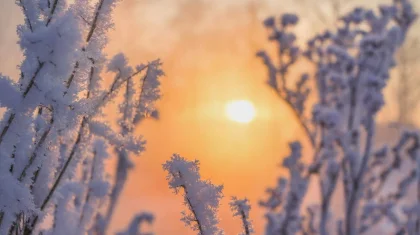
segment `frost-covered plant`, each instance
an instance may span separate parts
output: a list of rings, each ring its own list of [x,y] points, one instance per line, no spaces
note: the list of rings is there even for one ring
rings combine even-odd
[[[183,193],[184,203],[187,207],[189,211],[183,211],[181,220],[194,231],[199,235],[206,235],[223,234],[223,231],[218,226],[219,221],[217,215],[219,205],[222,195],[223,185],[214,185],[208,180],[202,180],[199,171],[199,160],[189,161],[175,153],[163,166],[164,170],[168,172],[167,179],[169,183],[169,187],[174,190],[175,194]],[[249,215],[251,207],[248,199],[239,199],[233,196],[229,204],[233,213],[233,217],[240,217],[242,224],[243,232],[239,235],[249,235],[254,233],[252,222]]]
[[[303,218],[300,215],[301,205],[307,190],[308,184],[308,180],[304,175],[304,166],[300,159],[302,157],[301,150],[301,146],[299,142],[290,143],[291,153],[289,157],[285,158],[282,165],[290,172],[289,180],[283,177],[278,180],[278,184],[276,188],[271,188],[267,189],[267,193],[271,196],[265,201],[261,201],[260,205],[268,209],[269,211],[266,215],[267,221],[266,230],[267,234],[294,234],[301,229],[301,222]],[[277,213],[276,210],[279,206],[283,207],[284,213]]]
[[[390,70],[396,65],[394,57],[397,50],[404,41],[406,33],[416,17],[409,0],[394,0],[393,5],[381,5],[377,12],[368,9],[358,8],[341,18],[337,30],[325,32],[308,41],[306,50],[300,50],[296,44],[296,36],[290,30],[297,23],[298,17],[291,14],[282,15],[279,22],[274,18],[267,19],[264,23],[270,32],[269,40],[274,41],[278,49],[278,64],[274,63],[268,53],[262,51],[257,54],[262,58],[268,70],[268,84],[291,109],[304,129],[312,148],[313,157],[308,164],[300,164],[297,157],[288,157],[283,164],[290,173],[290,180],[280,179],[276,188],[269,190],[270,198],[261,204],[269,209],[268,218],[267,234],[340,234],[353,235],[365,233],[387,222],[393,225],[389,232],[394,235],[397,231],[420,233],[418,226],[413,231],[411,219],[420,224],[418,197],[414,202],[409,200],[412,209],[402,211],[404,198],[408,196],[409,187],[418,181],[420,156],[419,134],[415,132],[404,134],[401,140],[391,151],[389,146],[376,149],[375,142],[376,115],[384,105],[383,91],[388,83]],[[290,81],[289,71],[300,57],[306,57],[316,68],[314,75],[303,74],[300,78]],[[303,197],[307,196],[307,186],[309,182],[319,183],[320,202],[301,210]],[[392,173],[397,173],[404,161],[412,165],[412,171],[407,175],[399,176],[398,188],[395,193],[383,187],[391,178]],[[343,206],[342,210],[331,209],[333,195],[341,195],[340,201]],[[315,103],[309,100],[310,83],[314,84]],[[300,146],[295,143],[291,145],[292,155],[300,151]],[[312,110],[307,110],[307,105],[312,105]],[[406,148],[408,154],[402,154]]]
[[[222,194],[223,186],[219,185],[213,185],[210,181],[201,179],[199,168],[199,163],[197,160],[193,161],[189,161],[177,154],[174,154],[163,166],[164,170],[168,173],[167,179],[168,179],[170,188],[173,189],[176,194],[183,193],[184,202],[188,209],[188,211],[183,211],[181,220],[194,231],[197,231],[197,235],[208,235],[223,234],[223,232],[218,226],[218,221],[217,214],[220,200],[223,196]]]
[[[16,0],[17,5],[21,7],[26,22],[18,27],[19,44],[25,57],[20,67],[20,77],[16,82],[0,74],[0,105],[6,109],[0,128],[0,234],[33,234],[40,231],[44,234],[105,234],[117,201],[131,165],[129,155],[142,153],[146,141],[134,135],[134,127],[144,118],[156,116],[154,103],[159,97],[159,78],[162,74],[159,60],[132,68],[123,54],[117,54],[110,61],[102,51],[107,43],[107,32],[113,25],[111,17],[112,12],[119,0],[100,0],[96,1],[80,0]],[[125,98],[120,102],[120,118],[117,129],[105,122],[106,118],[102,110],[109,103],[115,101],[121,92]],[[112,149],[119,159],[115,174],[115,182],[107,182],[104,164]],[[114,74],[110,86],[102,79],[109,74]],[[50,215],[52,221],[39,226]]]
[[[235,197],[232,197],[231,201],[229,204],[233,213],[234,217],[240,217],[242,224],[243,230],[244,231],[238,235],[249,235],[254,233],[253,227],[252,226],[252,222],[249,215],[251,207],[248,199],[239,199]]]

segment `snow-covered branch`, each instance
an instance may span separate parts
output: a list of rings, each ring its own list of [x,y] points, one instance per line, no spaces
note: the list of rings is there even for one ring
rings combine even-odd
[[[198,231],[198,235],[207,235],[222,234],[223,232],[218,227],[218,220],[217,215],[220,199],[223,197],[222,192],[223,186],[213,185],[209,180],[202,180],[199,171],[199,161],[189,161],[177,154],[174,154],[163,166],[164,170],[168,172],[167,180],[168,179],[170,188],[177,194],[181,192],[183,193],[184,201],[188,209],[188,212],[182,212],[183,216],[181,220],[194,231]]]
[[[253,233],[254,233],[253,227],[252,226],[252,222],[249,215],[251,207],[248,199],[239,199],[235,197],[232,197],[231,201],[229,204],[233,212],[233,216],[240,217],[242,224],[243,229],[243,233],[240,233],[240,235],[249,235]]]

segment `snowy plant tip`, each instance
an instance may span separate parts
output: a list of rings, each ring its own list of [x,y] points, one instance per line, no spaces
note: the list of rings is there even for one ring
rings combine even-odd
[[[199,161],[189,161],[177,154],[174,154],[169,161],[163,164],[163,168],[168,172],[167,180],[168,179],[170,188],[177,194],[183,192],[184,202],[188,210],[187,212],[182,212],[183,217],[181,219],[187,226],[191,227],[193,231],[197,231],[199,235],[205,235],[222,234],[222,230],[218,229],[218,221],[217,214],[220,201],[223,196],[222,194],[223,186],[213,185],[210,181],[201,179],[199,168]]]
[[[236,198],[238,197],[232,197],[230,202],[229,204],[233,213],[234,216],[240,218],[242,222],[242,226],[244,231],[239,235],[248,235],[254,233],[252,222],[249,216],[251,208],[249,201],[247,198],[241,199]]]

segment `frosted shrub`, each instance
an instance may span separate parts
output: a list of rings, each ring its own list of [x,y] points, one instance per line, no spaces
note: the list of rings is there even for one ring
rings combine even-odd
[[[276,18],[269,18],[264,23],[270,33],[269,40],[277,44],[278,64],[275,64],[267,52],[262,51],[258,53],[268,69],[268,84],[291,109],[305,131],[314,155],[307,164],[300,161],[301,149],[299,142],[291,144],[291,156],[284,160],[283,165],[289,172],[290,177],[280,179],[276,187],[268,189],[269,198],[260,204],[268,209],[266,234],[341,234],[352,235],[370,233],[385,223],[389,226],[385,231],[391,234],[420,234],[420,227],[414,225],[420,223],[419,198],[407,200],[409,188],[420,183],[420,149],[418,132],[408,132],[403,135],[399,143],[379,147],[375,146],[376,124],[376,116],[385,103],[383,92],[388,83],[390,70],[396,65],[394,57],[397,50],[404,41],[406,33],[416,17],[409,0],[394,0],[393,5],[381,5],[377,12],[368,9],[358,8],[341,18],[337,29],[325,32],[308,41],[306,49],[302,50],[296,44],[296,37],[291,28],[297,23],[297,16],[287,14],[282,16],[278,23]],[[297,79],[290,78],[290,69],[302,56],[312,62],[317,71],[312,75],[304,74]],[[303,205],[303,200],[308,194],[308,183],[317,183],[321,201],[312,205]],[[388,190],[384,186],[401,169],[404,162],[408,162],[412,169],[407,172],[399,172],[396,191]],[[331,207],[332,199],[339,200],[342,207],[341,211]],[[309,98],[311,91],[316,99],[313,103]],[[310,89],[313,83],[315,89]]]
[[[19,44],[24,56],[20,69],[20,77],[16,82],[0,74],[0,105],[7,109],[0,127],[0,234],[83,234],[106,234],[117,201],[127,178],[127,173],[132,167],[129,155],[140,154],[144,149],[145,141],[134,134],[134,127],[145,118],[156,117],[154,103],[160,97],[159,78],[162,74],[159,61],[131,67],[124,55],[119,54],[108,60],[103,50],[107,43],[107,32],[113,26],[111,14],[119,0],[99,0],[95,2],[84,0],[19,0],[15,2],[21,7],[26,22],[18,27]],[[118,128],[113,128],[105,120],[102,108],[122,94],[123,98],[119,106]],[[115,179],[111,182],[107,181],[103,163],[113,152],[117,155],[118,163],[115,172]],[[141,221],[153,221],[149,219],[136,219],[128,230],[133,231]],[[104,82],[103,77],[113,74],[110,84]],[[39,226],[49,214],[53,221]]]

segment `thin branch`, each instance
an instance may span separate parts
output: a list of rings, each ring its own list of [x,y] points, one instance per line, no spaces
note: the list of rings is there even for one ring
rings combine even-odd
[[[142,79],[140,80],[142,80],[142,84],[140,89],[139,100],[139,104],[141,103],[143,96],[145,88],[146,80],[149,74],[150,66],[148,69],[147,67],[146,73]],[[138,111],[135,116],[134,119],[134,123],[136,123],[141,119],[140,112]]]
[[[66,92],[65,90],[64,95],[66,95],[68,91],[67,91],[70,87],[72,83],[75,76],[77,70],[79,66],[79,62],[77,60],[74,66],[73,70],[70,76],[67,80],[66,85]]]
[[[121,79],[121,81],[117,84],[105,94],[102,98],[101,102],[100,102],[95,106],[94,110],[98,110],[99,109],[108,102],[109,97],[114,93],[112,92],[114,92],[120,88],[122,84],[123,84],[128,80],[132,78],[142,72],[144,69],[149,67],[150,66],[145,66],[145,67],[135,72],[131,75],[125,78]]]
[[[96,29],[98,20],[102,6],[103,6],[104,0],[100,0],[98,7],[95,12],[94,20],[93,21],[86,39],[86,41],[87,45],[90,41],[91,37],[92,37],[95,30]],[[73,81],[75,75],[79,66],[79,61],[77,61],[72,72],[72,73],[66,83],[66,87],[68,90]],[[84,48],[83,46],[82,51],[85,51],[85,47]],[[92,61],[93,63],[94,65],[94,61]],[[65,93],[66,95],[66,92]]]
[[[7,123],[3,129],[0,135],[0,145],[3,141],[3,139],[5,135],[9,129],[14,119],[16,114],[15,113],[11,113],[7,121]]]
[[[29,28],[32,33],[33,31],[33,29],[32,24],[29,18],[28,17],[27,10],[23,2],[21,1],[23,0],[19,0],[19,4],[21,7],[27,23]]]
[[[95,169],[95,164],[97,156],[97,153],[95,149],[93,152],[93,157],[91,165],[90,176],[89,182],[87,184],[89,188],[87,193],[86,194],[85,199],[85,203],[84,207],[80,216],[79,222],[79,226],[82,225],[83,219],[84,221],[85,214],[87,210],[89,201],[90,201],[91,191],[92,191],[90,187],[94,177]]]
[[[366,143],[364,153],[361,164],[360,169],[352,183],[352,189],[346,209],[346,215],[345,230],[347,235],[353,235],[356,228],[355,227],[356,225],[353,217],[355,216],[355,210],[357,206],[358,196],[361,185],[362,187],[362,182],[368,163],[368,161],[371,155],[371,150],[373,143],[373,138],[375,130],[374,121],[372,116],[368,122],[367,128],[367,132]]]
[[[316,143],[315,144],[315,140],[309,128],[305,123],[301,116],[294,107],[292,103],[288,100],[285,99],[281,93],[277,90],[276,94],[290,107],[294,116],[304,130],[306,135],[309,140],[312,147],[315,147]]]
[[[247,222],[247,218],[244,211],[242,209],[241,212],[241,218],[245,232],[245,235],[250,235],[250,231],[249,224]]]
[[[86,41],[86,43],[87,41],[88,43],[93,35],[95,28],[96,30],[97,23],[99,16],[99,14],[103,5],[104,1],[105,0],[100,0],[98,7],[93,20],[91,28],[87,36]]]
[[[0,211],[0,227],[1,227],[3,220],[4,216],[4,212],[2,211]]]
[[[37,154],[38,150],[42,147],[50,132],[54,123],[54,115],[52,112],[52,116],[50,120],[48,129],[44,132],[36,146],[30,158],[29,157],[29,162],[26,164],[19,177],[19,181],[22,181],[26,175],[26,172],[32,165],[37,156]]]
[[[24,97],[22,98],[25,98],[33,86],[35,82],[35,80],[37,76],[43,67],[45,63],[46,62],[40,62],[39,65],[31,79],[28,85],[24,91],[22,96]]]
[[[324,235],[328,234],[327,229],[328,216],[330,201],[338,180],[338,172],[332,175],[331,174],[330,180],[332,181],[325,195],[322,191],[322,195],[321,210],[320,229],[320,235]],[[320,180],[322,187],[322,180]]]
[[[68,167],[75,154],[80,142],[82,138],[83,130],[87,123],[87,119],[88,118],[84,117],[80,125],[78,133],[76,139],[75,143],[74,143],[69,156],[53,185],[51,189],[41,205],[40,209],[41,209],[42,212],[51,198],[52,195],[55,191],[62,178]]]
[[[185,185],[183,184],[179,187],[182,187],[184,189],[185,197],[188,206],[194,217],[194,222],[196,222],[199,230],[199,234],[202,235],[204,235],[203,231],[204,231],[201,224],[200,220],[198,218],[194,208],[188,196],[188,191]],[[182,179],[182,175],[180,171],[179,174]]]
[[[58,4],[58,1],[60,0],[54,0],[53,5],[51,9],[50,14],[48,17],[46,25],[48,28],[48,26],[52,19],[55,12],[56,8]]]

